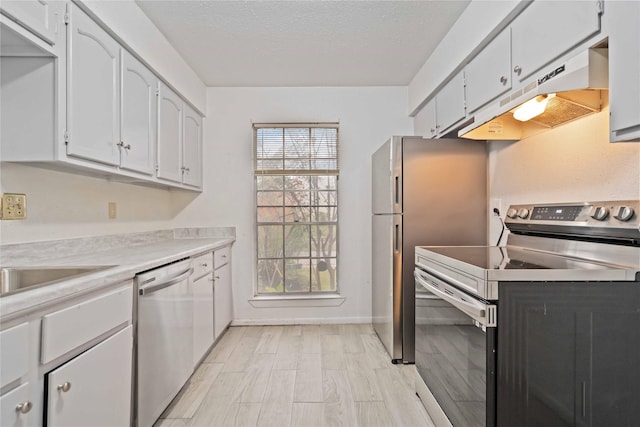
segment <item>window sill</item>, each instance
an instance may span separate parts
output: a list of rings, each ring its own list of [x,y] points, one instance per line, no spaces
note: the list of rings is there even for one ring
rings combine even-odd
[[[335,294],[333,295],[314,295],[308,296],[304,295],[288,296],[257,296],[247,301],[254,307],[259,308],[284,307],[334,307],[342,305],[346,299],[339,295]]]

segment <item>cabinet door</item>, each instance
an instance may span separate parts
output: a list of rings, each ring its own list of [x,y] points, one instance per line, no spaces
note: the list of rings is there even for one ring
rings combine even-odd
[[[610,110],[610,129],[612,142],[623,141],[640,141],[640,41],[640,2],[607,2],[606,6],[607,10],[605,17],[611,21],[609,25],[609,88]]]
[[[71,4],[70,9],[71,20],[68,32],[68,98],[67,131],[69,135],[69,141],[67,145],[67,154],[112,165],[119,164],[119,152],[118,148],[120,123],[119,122],[119,44],[75,5]]]
[[[53,46],[55,42],[55,24],[54,20],[55,16],[52,8],[51,1],[37,0],[3,0],[0,4],[0,8],[4,12],[9,15]]]
[[[33,410],[32,403],[28,398],[30,384],[26,383],[0,397],[0,426],[5,427],[22,427],[36,424],[36,419],[41,420],[37,411]]]
[[[182,136],[183,101],[170,89],[164,83],[159,82],[158,86],[159,90],[158,99],[158,131],[157,158],[158,164],[157,177],[180,183],[182,182]]]
[[[512,88],[511,81],[511,44],[510,29],[508,28],[501,33],[472,60],[465,68],[466,93],[467,112],[471,113]]]
[[[202,187],[202,119],[198,113],[190,107],[185,104],[184,111],[184,123],[183,156],[183,183],[191,186],[198,187]]]
[[[122,50],[122,74],[121,132],[120,163],[121,167],[127,169],[152,175],[154,167],[154,155],[156,124],[156,95],[157,79],[153,73],[127,51]]]
[[[535,1],[529,6],[516,18],[511,26],[512,32],[512,64],[515,73],[514,77],[521,81],[527,78],[542,67],[600,31],[600,21],[599,2],[595,0],[587,1]]]
[[[465,117],[465,104],[464,77],[462,71],[447,83],[438,93],[436,97],[436,114],[437,124],[436,129],[439,134],[445,131],[452,125]]]
[[[214,313],[215,338],[217,339],[229,324],[232,319],[232,312],[233,306],[231,284],[231,277],[230,264],[227,264],[222,267],[214,271],[214,302],[215,306]]]
[[[636,399],[640,392],[640,333],[640,290],[636,283],[593,283],[534,283],[518,284],[501,283],[499,293],[498,360],[498,393],[497,406],[499,427],[635,425],[640,416],[640,409]]]
[[[132,325],[51,372],[47,376],[47,403],[46,422],[48,426],[129,426],[131,421],[132,337]]]
[[[193,306],[193,332],[194,354],[194,367],[201,359],[214,341],[214,304],[213,281],[213,273],[210,273],[193,282],[192,286],[194,303]]]
[[[414,119],[414,134],[422,136],[426,138],[433,138],[436,134],[436,102],[434,97],[418,112]]]

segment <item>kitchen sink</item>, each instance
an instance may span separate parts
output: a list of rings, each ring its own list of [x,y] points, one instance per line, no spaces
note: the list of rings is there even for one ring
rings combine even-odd
[[[66,266],[62,267],[8,267],[0,268],[0,296],[4,296],[59,282],[63,280],[74,278],[109,268],[114,266]]]

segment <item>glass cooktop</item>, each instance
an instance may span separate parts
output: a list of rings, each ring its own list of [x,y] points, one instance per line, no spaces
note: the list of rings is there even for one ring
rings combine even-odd
[[[465,246],[454,246],[432,247],[421,247],[428,251],[486,270],[558,270],[611,269],[609,265],[580,260],[547,253],[513,247]]]

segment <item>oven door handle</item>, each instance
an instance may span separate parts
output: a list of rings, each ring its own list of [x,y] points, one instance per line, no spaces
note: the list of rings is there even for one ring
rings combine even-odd
[[[481,303],[475,304],[457,297],[455,293],[450,291],[446,292],[447,288],[445,286],[445,291],[442,290],[428,282],[425,279],[418,271],[414,271],[415,278],[421,285],[451,304],[460,309],[477,318],[486,319],[486,306]]]

